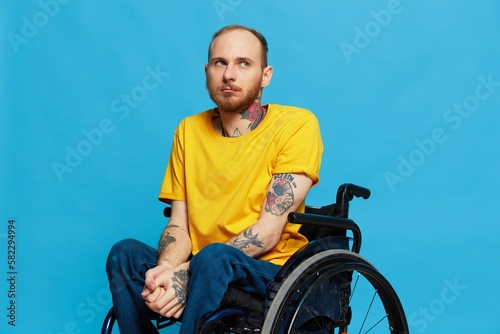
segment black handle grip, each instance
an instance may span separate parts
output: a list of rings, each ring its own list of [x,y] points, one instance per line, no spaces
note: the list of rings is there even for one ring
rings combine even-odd
[[[349,191],[352,196],[361,197],[364,199],[368,199],[370,197],[371,193],[372,192],[368,189],[357,185],[352,184],[348,184],[347,186],[347,190]]]
[[[367,199],[370,197],[371,193],[372,192],[368,189],[354,184],[347,183],[342,185],[338,188],[337,197],[337,203],[340,204],[347,204],[354,196],[359,197],[363,197],[361,198]]]
[[[336,211],[339,216],[346,218],[348,215],[348,211],[349,203],[353,198],[354,196],[361,197],[365,199],[369,198],[371,193],[369,189],[353,184],[347,183],[343,184],[338,188],[336,200]]]

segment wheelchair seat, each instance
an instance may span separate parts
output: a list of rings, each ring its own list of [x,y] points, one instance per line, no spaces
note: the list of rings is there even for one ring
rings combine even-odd
[[[402,305],[395,291],[383,275],[378,272],[372,264],[358,254],[361,246],[361,232],[357,224],[348,218],[349,202],[355,197],[367,198],[371,195],[368,189],[352,184],[343,184],[337,189],[336,203],[320,207],[306,206],[306,213],[289,213],[288,222],[301,224],[300,233],[307,237],[309,243],[296,252],[283,266],[273,280],[269,283],[266,296],[253,295],[237,287],[230,286],[226,292],[220,308],[204,317],[198,325],[197,333],[205,334],[214,333],[291,333],[295,334],[344,333],[353,328],[360,332],[376,327],[392,333],[408,334],[408,326]],[[112,308],[108,313],[102,327],[102,334],[110,334],[115,320]],[[171,325],[177,321],[159,316],[155,319],[158,330]],[[170,211],[166,207],[164,214],[169,217]]]

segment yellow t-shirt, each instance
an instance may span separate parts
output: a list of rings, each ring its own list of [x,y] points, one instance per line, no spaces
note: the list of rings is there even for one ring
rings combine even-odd
[[[294,107],[271,104],[265,117],[256,129],[245,135],[234,138],[223,137],[214,130],[211,119],[215,116],[214,109],[183,119],[175,132],[171,154],[159,196],[160,200],[169,203],[173,200],[186,201],[188,210],[189,230],[193,247],[192,251],[193,255],[208,244],[218,242],[222,244],[257,221],[273,174],[286,173],[306,173],[313,181],[313,185],[320,181],[318,176],[323,148],[319,126],[316,118],[310,111]],[[258,258],[282,265],[299,248],[308,241],[298,232],[299,226],[287,223],[280,240],[276,246]],[[303,202],[298,212],[304,210]]]

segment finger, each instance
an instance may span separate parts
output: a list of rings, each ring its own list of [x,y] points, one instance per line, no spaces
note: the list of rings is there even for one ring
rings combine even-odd
[[[156,287],[155,287],[153,282],[153,285],[152,283],[146,280],[144,283],[144,288],[142,289],[141,296],[145,297],[154,291]]]
[[[183,305],[173,316],[174,318],[179,319],[182,315],[183,312],[185,308],[185,305]]]
[[[160,277],[167,269],[163,266],[158,266],[148,270],[145,275],[145,286],[147,286],[149,290],[153,290],[157,288],[158,277]]]
[[[157,273],[157,274],[154,278],[154,282],[155,288],[159,286],[166,288],[173,283],[172,282],[171,280],[172,278],[172,272],[170,271],[163,271],[165,272]]]
[[[165,289],[161,288],[160,288],[156,290],[160,290],[161,292],[160,296],[154,300],[146,301],[147,306],[153,310],[154,311],[160,314],[163,314],[169,310],[169,307],[166,305],[172,305],[171,303],[174,298],[174,297],[167,294]]]
[[[148,293],[146,294],[142,294],[142,296],[144,300],[149,302],[152,303],[159,299],[162,293],[163,293],[162,290],[165,291],[161,288],[158,288],[153,291],[148,291]]]
[[[159,313],[167,317],[168,318],[176,317],[177,314],[181,314],[183,312],[179,312],[185,307],[183,305],[179,304],[175,303],[177,304],[170,304],[165,307],[161,309]]]
[[[141,294],[143,293],[146,294],[153,292],[156,288],[156,283],[154,279],[152,278],[146,278],[145,281],[143,291]]]
[[[163,310],[171,308],[171,307],[175,301],[175,296],[168,290],[161,288],[162,290],[162,295],[158,297],[155,301],[156,306],[159,310],[161,314],[162,309]]]
[[[172,317],[179,313],[179,312],[182,313],[182,309],[184,309],[185,305],[182,301],[178,299],[178,297],[174,295],[173,298],[166,303],[164,308],[161,309],[161,314],[165,314],[168,317]]]
[[[141,291],[141,295],[144,299],[145,298],[153,292],[155,290],[150,290],[147,285],[145,285],[142,292]]]
[[[145,282],[145,283],[142,293],[141,291],[141,296],[145,297],[152,293],[158,289],[158,287],[154,279],[147,279]]]

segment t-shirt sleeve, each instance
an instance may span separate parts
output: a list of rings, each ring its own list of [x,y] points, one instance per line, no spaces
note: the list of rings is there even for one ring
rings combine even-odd
[[[174,200],[186,201],[185,175],[184,160],[184,150],[182,142],[182,137],[181,124],[175,132],[170,156],[162,184],[159,196],[159,200],[163,202],[170,203]]]
[[[317,119],[313,114],[309,112],[306,117],[302,117],[295,121],[290,123],[283,135],[287,138],[283,138],[284,144],[278,155],[276,165],[272,174],[291,173],[304,173],[310,177],[314,185],[319,182],[319,172],[323,150],[323,145],[319,125]]]

